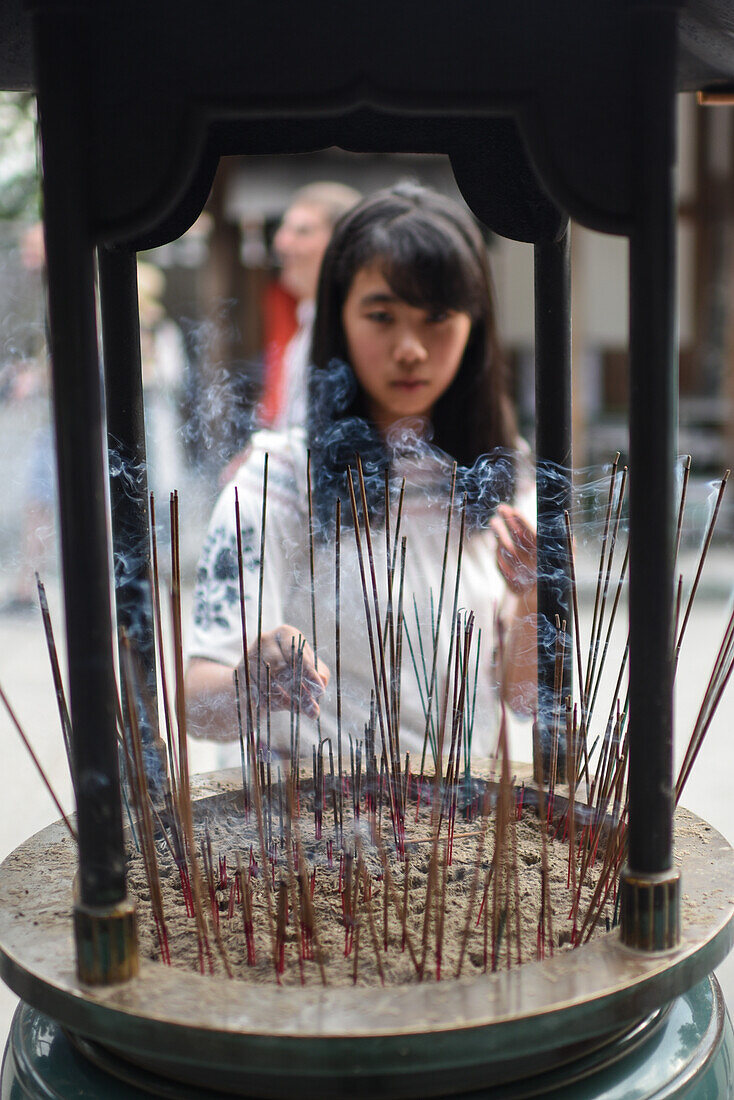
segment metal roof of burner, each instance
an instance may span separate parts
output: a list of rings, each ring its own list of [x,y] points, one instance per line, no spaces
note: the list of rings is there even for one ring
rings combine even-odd
[[[555,240],[565,223],[557,205],[592,228],[625,234],[631,221],[632,164],[630,113],[645,110],[635,99],[631,68],[644,63],[656,14],[663,8],[678,16],[677,84],[680,91],[734,83],[734,13],[728,0],[683,0],[655,6],[640,0],[621,6],[614,0],[569,0],[545,6],[525,0],[510,5],[494,0],[465,0],[448,11],[442,0],[376,1],[368,6],[276,0],[266,6],[227,0],[214,4],[143,0],[111,6],[83,0],[6,0],[0,9],[0,87],[34,87],[30,42],[32,18],[55,38],[60,63],[77,85],[86,126],[90,190],[98,240],[147,247],[175,238],[191,224],[203,205],[219,155],[233,153],[303,152],[335,145],[353,151],[447,152],[466,200],[489,227],[504,235],[530,241]],[[539,185],[532,164],[537,165],[546,185]]]

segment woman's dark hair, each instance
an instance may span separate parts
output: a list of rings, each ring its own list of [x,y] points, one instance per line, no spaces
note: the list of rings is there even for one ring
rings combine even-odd
[[[350,367],[342,318],[343,307],[357,271],[376,261],[392,292],[412,306],[429,309],[446,309],[469,313],[473,324],[456,378],[434,408],[432,419],[432,445],[456,460],[461,470],[460,489],[467,493],[475,522],[483,522],[499,501],[512,497],[514,463],[499,459],[517,446],[517,423],[508,390],[507,370],[497,337],[491,281],[484,240],[469,211],[426,187],[403,182],[361,202],[337,222],[321,266],[311,357],[308,435],[311,449],[317,511],[324,522],[333,514],[334,495],[343,494],[344,474],[357,451],[372,474],[389,467],[388,449],[367,415],[365,396]],[[487,494],[487,462],[506,471],[493,479],[492,491]],[[382,491],[376,483],[369,510],[379,513]]]

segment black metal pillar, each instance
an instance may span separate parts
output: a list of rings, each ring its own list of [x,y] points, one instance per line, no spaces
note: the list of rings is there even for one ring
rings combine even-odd
[[[571,690],[572,659],[570,574],[563,512],[571,507],[572,420],[571,337],[570,293],[571,287],[569,230],[568,226],[558,240],[534,245],[535,273],[535,374],[538,560],[538,718],[542,761],[534,760],[535,775],[548,770],[549,732],[556,717],[553,704],[555,671],[556,614],[567,629],[564,657],[564,680],[561,705]],[[559,748],[559,772],[562,777],[565,770],[565,749],[562,736]],[[562,717],[560,729],[565,731],[565,721]]]
[[[95,318],[94,246],[83,152],[86,143],[84,97],[79,83],[85,70],[83,18],[64,9],[33,22],[40,126],[43,150],[43,183],[52,371],[59,493],[62,560],[79,845],[79,896],[74,907],[80,976],[87,981],[112,981],[129,976],[137,967],[134,915],[127,904],[115,716],[115,681],[113,657],[102,387]]]
[[[630,610],[629,808],[628,863],[622,879],[622,939],[631,945],[654,950],[674,945],[678,939],[678,877],[673,871],[673,733],[674,471],[677,419],[677,370],[675,340],[675,192],[674,188],[676,33],[675,13],[646,7],[635,12],[635,40],[641,45],[635,75],[639,106],[634,119],[635,208],[630,248]]]
[[[138,717],[143,741],[146,771],[152,794],[162,796],[166,786],[166,773],[161,752],[163,743],[158,736],[156,659],[151,582],[151,561],[145,431],[138,302],[136,254],[128,249],[100,247],[98,257],[104,363],[117,626],[124,628],[140,661],[145,681],[147,700],[140,708]]]

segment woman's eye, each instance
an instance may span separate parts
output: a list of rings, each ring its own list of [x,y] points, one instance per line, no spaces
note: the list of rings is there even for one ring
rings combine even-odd
[[[389,312],[382,310],[373,310],[366,315],[369,320],[382,324],[388,323],[392,321],[392,316]]]
[[[437,324],[448,320],[450,314],[450,310],[444,310],[436,309],[427,313],[426,318],[427,323],[432,324]]]

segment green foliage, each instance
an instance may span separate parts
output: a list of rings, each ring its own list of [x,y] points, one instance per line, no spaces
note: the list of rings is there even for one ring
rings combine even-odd
[[[40,213],[40,184],[36,144],[36,107],[35,94],[28,92],[6,92],[0,92],[0,221],[15,220],[36,220]]]

